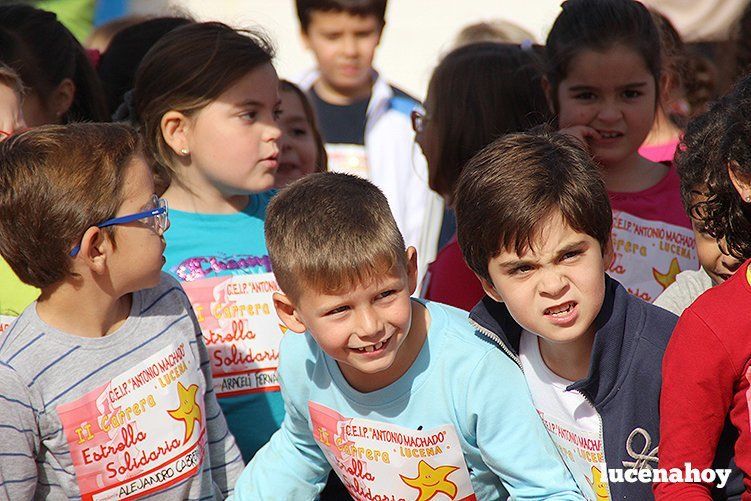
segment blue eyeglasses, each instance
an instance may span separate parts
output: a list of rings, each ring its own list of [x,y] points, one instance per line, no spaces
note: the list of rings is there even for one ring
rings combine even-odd
[[[168,223],[168,205],[166,200],[153,194],[150,206],[154,208],[141,212],[110,219],[96,225],[99,228],[125,224],[139,220],[150,225],[151,229],[161,236],[166,231]],[[69,255],[74,258],[80,250],[80,243],[72,249]]]

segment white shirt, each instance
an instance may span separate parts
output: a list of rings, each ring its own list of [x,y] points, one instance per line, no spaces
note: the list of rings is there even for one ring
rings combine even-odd
[[[565,391],[572,382],[557,375],[550,370],[543,361],[539,347],[539,337],[525,330],[522,334],[519,353],[523,371],[536,409],[574,478],[587,499],[601,501],[610,499],[607,489],[604,452],[601,430],[601,418],[591,403],[579,391]],[[600,489],[596,489],[592,483],[597,483]]]

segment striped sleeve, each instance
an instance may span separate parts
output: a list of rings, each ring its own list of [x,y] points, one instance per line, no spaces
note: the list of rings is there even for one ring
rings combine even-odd
[[[8,365],[0,363],[0,499],[33,499],[37,484],[37,467],[35,459],[40,446],[40,439],[35,411],[29,389],[16,372]]]

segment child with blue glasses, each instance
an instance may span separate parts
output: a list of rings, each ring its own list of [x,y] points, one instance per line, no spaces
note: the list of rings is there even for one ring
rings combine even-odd
[[[166,203],[154,195],[154,183],[136,131],[126,126],[111,124],[75,124],[66,126],[45,126],[8,138],[0,147],[0,253],[21,280],[41,290],[40,298],[23,311],[0,342],[0,499],[62,498],[115,498],[151,496],[155,499],[212,499],[229,494],[244,464],[212,390],[208,354],[189,301],[175,280],[162,273],[165,232],[169,226]]]

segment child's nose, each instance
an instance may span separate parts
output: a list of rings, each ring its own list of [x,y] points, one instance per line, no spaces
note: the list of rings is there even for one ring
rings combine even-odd
[[[598,115],[599,119],[604,122],[613,122],[617,121],[621,118],[622,114],[620,108],[614,103],[604,103],[600,109]]]
[[[566,280],[562,274],[554,270],[541,270],[540,288],[540,293],[550,297],[556,297],[563,292],[567,284]]]
[[[382,323],[379,316],[370,308],[360,312],[359,318],[361,337],[372,337],[376,336],[382,332]]]
[[[266,141],[283,142],[281,139],[283,136],[283,134],[280,127],[274,124],[270,124],[266,129],[265,133],[265,137]]]
[[[342,49],[345,55],[352,57],[355,57],[357,54],[357,42],[354,36],[344,36],[343,39],[343,45]]]

